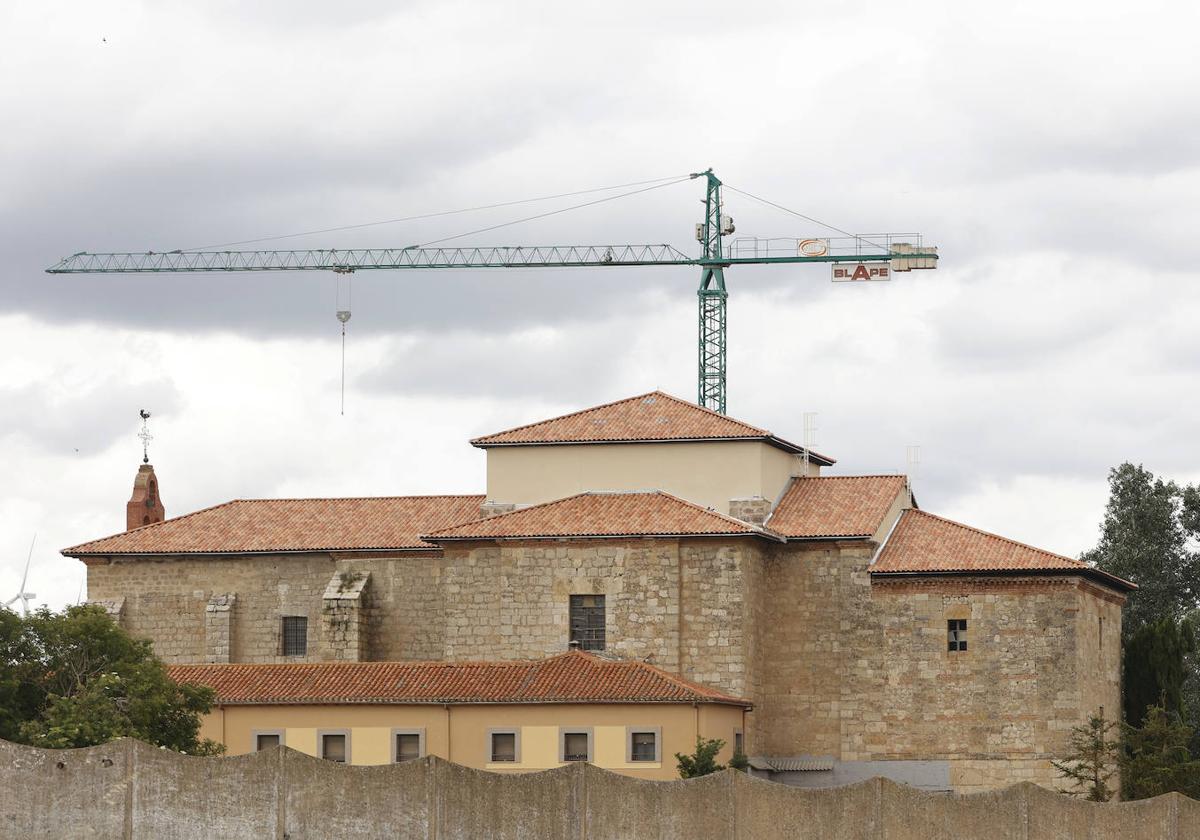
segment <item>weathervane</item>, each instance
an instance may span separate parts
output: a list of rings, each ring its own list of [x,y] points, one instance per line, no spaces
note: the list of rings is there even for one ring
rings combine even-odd
[[[152,415],[144,409],[140,409],[139,414],[142,420],[142,428],[138,436],[141,440],[143,444],[143,463],[149,464],[148,453],[148,446],[153,438],[148,429],[148,420]]]

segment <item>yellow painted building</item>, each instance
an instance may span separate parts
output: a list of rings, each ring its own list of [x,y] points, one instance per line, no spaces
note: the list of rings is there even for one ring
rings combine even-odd
[[[678,779],[675,753],[693,753],[697,737],[725,742],[717,760],[726,764],[742,744],[749,703],[687,681],[642,662],[614,660],[575,651],[538,661],[475,663],[358,663],[181,665],[170,668],[175,680],[210,685],[217,693],[218,703],[204,721],[201,735],[223,744],[232,756],[281,745],[315,756],[358,765],[376,765],[435,755],[466,766],[502,772],[528,772],[558,767],[570,761],[586,761],[607,769],[646,779]]]

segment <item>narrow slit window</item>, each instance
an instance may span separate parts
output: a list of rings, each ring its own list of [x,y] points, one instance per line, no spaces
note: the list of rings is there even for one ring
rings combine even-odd
[[[581,650],[604,650],[606,642],[605,631],[605,595],[570,595],[569,610],[570,641],[577,643]]]
[[[282,621],[282,656],[304,656],[307,652],[307,616],[283,616]]]
[[[967,619],[950,619],[947,621],[948,643],[948,650],[951,652],[967,651]]]

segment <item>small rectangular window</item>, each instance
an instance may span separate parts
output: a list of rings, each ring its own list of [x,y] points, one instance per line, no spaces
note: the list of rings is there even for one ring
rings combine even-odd
[[[967,650],[967,619],[947,619],[948,645],[948,650],[952,652],[963,651]]]
[[[654,762],[658,761],[657,731],[633,731],[630,736],[630,762]]]
[[[744,737],[742,731],[735,731],[734,738],[734,746],[733,750],[735,754],[744,754]]]
[[[273,748],[279,746],[282,742],[282,738],[281,734],[277,732],[273,733],[262,732],[255,735],[255,750],[260,751]]]
[[[421,736],[419,732],[401,732],[395,734],[395,754],[394,761],[398,763],[421,758]]]
[[[282,656],[305,656],[307,651],[307,616],[283,616],[282,621]]]
[[[498,731],[490,733],[490,762],[517,762],[517,737],[514,731]]]
[[[348,759],[348,736],[344,733],[322,733],[320,737],[321,758],[338,763],[346,763]]]
[[[586,762],[591,760],[590,749],[590,731],[563,731],[561,735],[560,760],[566,762]]]
[[[604,650],[606,641],[605,636],[605,595],[571,595],[569,599],[569,641],[577,643],[582,650]]]

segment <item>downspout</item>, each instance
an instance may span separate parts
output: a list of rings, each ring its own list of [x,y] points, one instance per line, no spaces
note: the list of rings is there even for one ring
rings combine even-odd
[[[446,742],[446,761],[452,761],[451,740],[451,706],[447,703],[444,707],[446,713],[445,718]]]

